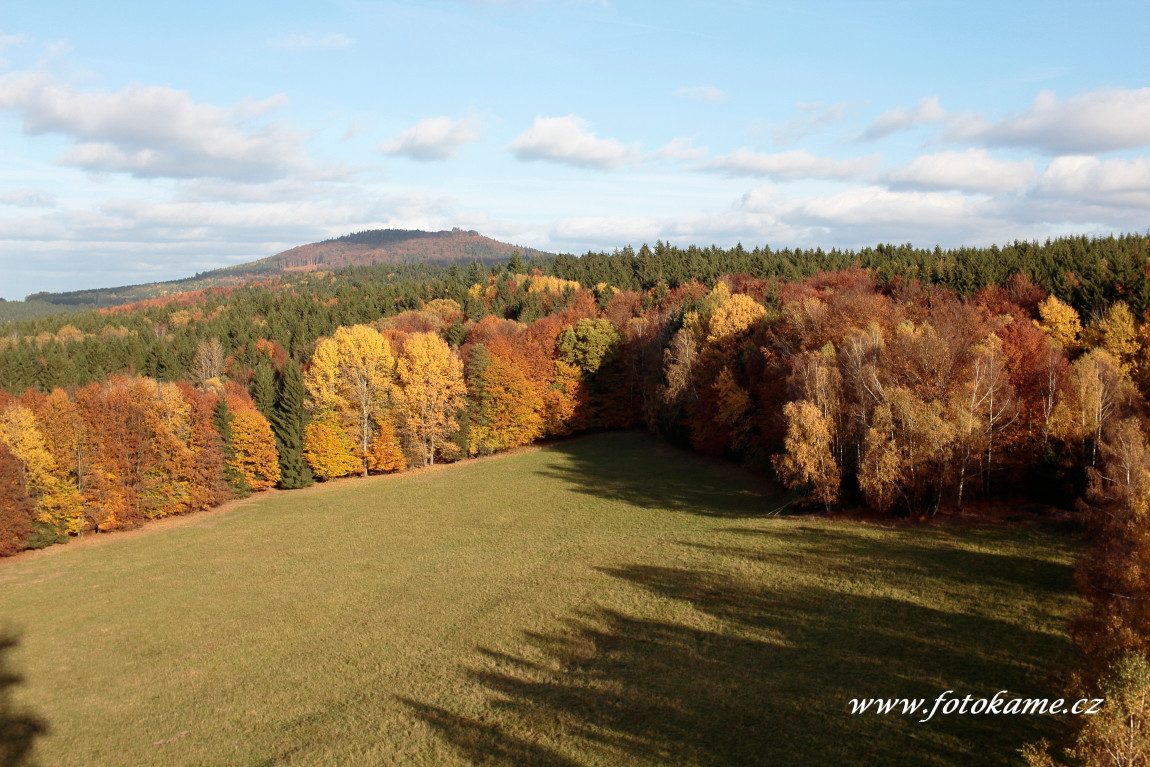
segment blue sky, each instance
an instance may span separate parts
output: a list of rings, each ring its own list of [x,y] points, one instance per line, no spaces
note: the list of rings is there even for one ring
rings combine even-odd
[[[469,228],[517,244],[577,253],[664,240],[685,244],[851,247],[906,240],[929,247],[1150,229],[1150,49],[1142,40],[1150,18],[1146,2],[647,2],[551,0],[284,3],[18,3],[0,0],[0,297],[168,279],[272,254],[290,246],[369,228]]]

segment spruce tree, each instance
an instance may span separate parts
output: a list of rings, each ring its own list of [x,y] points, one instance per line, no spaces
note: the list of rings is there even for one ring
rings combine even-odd
[[[266,362],[260,362],[255,365],[250,386],[250,392],[257,409],[270,421],[274,412],[276,400],[276,386],[273,372],[270,364]]]
[[[305,388],[301,371],[295,360],[288,359],[279,378],[274,407],[270,419],[279,452],[281,473],[280,486],[286,489],[296,489],[310,486],[314,481],[313,473],[303,457],[304,431],[306,424],[306,413],[304,409]]]
[[[507,267],[508,274],[526,274],[526,270],[519,250],[515,248],[511,259]]]

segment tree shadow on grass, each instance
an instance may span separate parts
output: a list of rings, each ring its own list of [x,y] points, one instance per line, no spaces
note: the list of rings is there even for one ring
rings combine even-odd
[[[782,493],[736,466],[691,454],[635,430],[562,442],[548,447],[548,451],[562,456],[566,465],[554,464],[538,472],[542,476],[567,482],[574,492],[625,502],[640,507],[682,511],[709,516],[736,518],[759,516],[772,511],[782,503]]]
[[[985,698],[1007,689],[1011,696],[1058,698],[1058,685],[1048,672],[1065,664],[1073,650],[1066,637],[1032,630],[1011,621],[960,610],[948,611],[881,594],[846,593],[803,578],[786,588],[764,585],[730,573],[632,564],[604,571],[675,606],[672,615],[694,614],[692,619],[643,618],[600,606],[571,616],[554,632],[525,634],[525,649],[514,655],[483,649],[469,677],[487,693],[490,714],[477,721],[408,701],[413,713],[436,728],[464,757],[477,764],[681,764],[685,765],[794,764],[1016,764],[1023,743],[1055,735],[1061,723],[1053,716],[940,716],[921,724],[922,714],[851,715],[851,698],[924,698],[930,704],[944,689]],[[924,553],[888,543],[887,558],[916,564]],[[978,568],[983,561],[974,555],[965,566]]]
[[[1054,596],[1068,595],[1075,591],[1072,568],[1059,561],[1050,536],[1023,529],[984,528],[934,529],[913,527],[882,530],[882,543],[870,537],[852,534],[848,531],[801,525],[758,528],[724,528],[721,532],[736,534],[750,539],[768,537],[776,544],[768,552],[749,545],[700,543],[696,541],[681,541],[680,545],[723,555],[770,563],[788,569],[830,569],[842,576],[881,572],[909,581],[934,581],[939,585],[979,588],[996,587],[1007,591],[1022,590]],[[1003,550],[1003,540],[1013,540],[1032,554],[1020,555]],[[892,562],[892,550],[897,552],[897,560]]]
[[[0,635],[0,767],[18,767],[31,763],[33,746],[36,738],[47,732],[47,724],[41,719],[31,714],[17,710],[11,699],[11,688],[23,682],[22,678],[9,670],[5,654],[19,643],[12,635]]]

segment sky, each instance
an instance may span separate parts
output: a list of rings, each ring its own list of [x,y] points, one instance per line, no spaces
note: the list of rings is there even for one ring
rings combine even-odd
[[[887,242],[943,247],[1150,230],[1150,5],[1141,2],[950,2],[945,0],[840,2],[501,0],[138,3],[0,2],[0,297],[12,300],[27,294],[164,280],[268,256],[293,246],[370,228],[469,229],[518,245],[572,254],[663,241],[687,245],[853,248]]]

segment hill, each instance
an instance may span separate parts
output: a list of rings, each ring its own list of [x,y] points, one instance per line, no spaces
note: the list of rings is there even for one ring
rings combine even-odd
[[[421,262],[445,264],[475,261],[486,263],[508,261],[517,250],[526,258],[543,254],[539,251],[515,246],[486,237],[475,231],[465,231],[457,228],[450,231],[429,232],[417,230],[370,230],[293,248],[268,258],[232,268],[227,271],[278,272],[305,271],[392,263],[396,264]]]
[[[934,697],[945,689],[982,696],[1006,688],[1011,696],[1057,697],[1056,672],[1074,652],[1063,627],[1075,606],[1068,540],[1038,527],[881,526],[813,518],[768,516],[781,500],[752,476],[630,432],[594,436],[493,459],[257,497],[230,511],[190,517],[183,523],[0,564],[6,618],[23,634],[5,669],[26,680],[12,688],[14,703],[47,723],[35,753],[44,764],[404,764],[411,765],[900,764],[1015,764],[1021,744],[1058,733],[1057,717],[1031,716],[851,716],[852,697]]]
[[[439,265],[476,261],[488,265],[510,260],[517,250],[524,259],[547,254],[534,249],[523,248],[486,237],[475,231],[456,229],[435,232],[392,229],[364,231],[320,242],[301,245],[264,259],[201,273],[177,280],[118,287],[62,292],[42,292],[27,296],[25,302],[0,302],[0,321],[31,318],[55,313],[115,306],[209,288],[233,286],[295,273],[326,269],[387,264],[399,265],[425,263]]]

